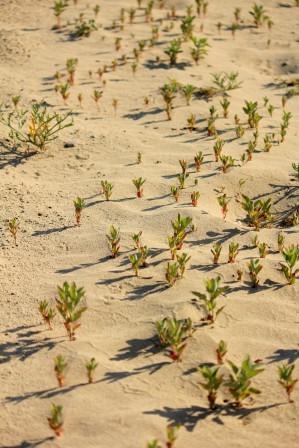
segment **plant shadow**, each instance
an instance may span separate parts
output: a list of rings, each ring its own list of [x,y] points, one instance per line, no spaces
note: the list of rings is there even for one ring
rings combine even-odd
[[[147,365],[137,368],[136,368],[131,371],[106,372],[104,378],[100,381],[104,382],[113,383],[132,376],[138,375],[142,373],[148,372],[150,376],[151,375],[155,373],[165,366],[172,364],[172,362],[167,361],[164,361],[156,363],[151,363]]]

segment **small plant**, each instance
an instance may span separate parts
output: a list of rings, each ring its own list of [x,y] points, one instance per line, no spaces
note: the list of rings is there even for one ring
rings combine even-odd
[[[287,130],[289,126],[290,119],[292,118],[292,114],[289,112],[284,111],[283,114],[282,118],[282,122],[280,126],[281,130],[280,132],[281,138],[281,142],[284,142],[285,137],[287,133]]]
[[[198,65],[200,60],[203,60],[208,53],[208,47],[211,47],[209,46],[207,38],[202,38],[192,37],[192,42],[194,46],[191,50],[191,56],[195,63]]]
[[[186,105],[189,106],[191,102],[193,96],[196,90],[196,87],[191,84],[186,84],[181,87],[181,91],[186,101]]]
[[[47,420],[48,420],[49,427],[53,430],[55,435],[59,437],[63,435],[63,422],[64,424],[63,415],[63,408],[61,405],[57,405],[53,403],[51,408],[50,415]]]
[[[108,242],[109,250],[110,248],[112,258],[114,258],[118,255],[120,247],[119,242],[120,244],[120,233],[119,229],[112,225],[110,228],[109,232],[106,236]]]
[[[178,53],[179,54],[182,52],[181,47],[181,43],[180,39],[175,39],[171,41],[167,49],[165,50],[164,51],[165,54],[169,56],[170,64],[171,65],[175,65],[177,62]]]
[[[135,249],[140,249],[142,246],[141,235],[142,237],[142,231],[139,232],[132,235],[132,239],[134,243],[135,247]]]
[[[214,264],[218,264],[220,255],[222,250],[222,244],[220,242],[216,242],[213,246],[211,250],[211,252],[213,256],[213,262]]]
[[[203,302],[203,306],[205,310],[206,314],[206,319],[210,324],[214,323],[216,318],[224,308],[224,306],[217,309],[217,300],[219,296],[224,294],[227,290],[227,287],[220,287],[221,279],[218,275],[218,277],[209,279],[205,282],[207,294],[203,294],[198,292],[192,292],[195,296]]]
[[[74,85],[75,78],[75,74],[78,63],[78,59],[76,58],[68,58],[66,62],[66,68],[69,76],[68,81],[70,85]]]
[[[168,83],[170,84],[164,84],[164,85],[160,90],[162,96],[165,103],[165,110],[167,115],[167,119],[171,121],[172,116],[171,113],[173,106],[173,102],[175,98],[175,96],[177,92],[177,88],[176,84],[172,83]]]
[[[87,309],[86,305],[81,304],[84,298],[85,292],[83,287],[78,288],[74,282],[70,285],[68,282],[64,282],[62,287],[58,287],[58,293],[59,297],[56,300],[56,306],[58,311],[64,319],[64,325],[71,341],[75,340],[75,332],[81,325],[79,321],[82,315]]]
[[[259,259],[252,259],[248,264],[249,271],[249,275],[252,283],[252,287],[255,288],[258,286],[259,282],[259,278],[258,276],[263,267],[260,263]]]
[[[131,263],[133,269],[135,273],[135,274],[137,278],[139,274],[139,269],[141,262],[141,254],[137,253],[136,254],[130,255],[128,257]]]
[[[230,102],[227,98],[228,97],[224,97],[222,101],[220,101],[220,103],[223,109],[223,114],[224,118],[228,118],[229,107],[231,103]]]
[[[54,3],[53,10],[54,8],[54,16],[55,16],[57,21],[56,28],[59,29],[61,28],[61,16],[63,12],[64,12],[68,5],[68,1],[66,0],[55,0]]]
[[[220,155],[220,161],[222,165],[222,171],[223,173],[227,173],[227,171],[231,168],[235,166],[236,158],[235,160],[232,156],[224,155]]]
[[[57,355],[54,359],[54,368],[55,374],[60,388],[64,386],[65,377],[64,373],[66,368],[68,365],[63,355]]]
[[[81,222],[81,217],[82,211],[85,206],[85,201],[81,197],[77,197],[73,202],[74,203],[75,211],[75,217],[77,226],[80,226]]]
[[[196,207],[198,205],[198,201],[200,197],[200,193],[197,191],[193,191],[191,194],[191,202],[193,207]]]
[[[237,281],[242,281],[243,275],[244,274],[243,270],[239,269],[237,269]]]
[[[244,137],[243,136],[245,133],[245,129],[240,125],[238,125],[235,129],[237,139],[238,138]]]
[[[179,162],[180,166],[182,170],[182,174],[186,174],[188,168],[188,164],[187,160],[183,159],[180,159]]]
[[[264,243],[259,243],[258,245],[258,249],[260,258],[265,258],[268,253],[268,246],[267,244],[263,242]]]
[[[215,162],[218,162],[221,156],[222,150],[223,150],[224,142],[221,138],[218,138],[213,147],[214,154],[215,158]]]
[[[181,426],[177,424],[175,425],[171,425],[171,424],[167,426],[166,431],[167,439],[166,444],[166,448],[174,448],[174,444],[177,439],[177,433],[180,427]]]
[[[51,330],[53,329],[52,325],[52,321],[53,321],[56,314],[55,309],[50,307],[50,306],[47,300],[44,300],[39,302],[39,311],[44,321],[48,326],[49,330]]]
[[[177,250],[180,250],[182,247],[185,239],[188,234],[192,229],[192,218],[187,216],[188,217],[184,217],[179,214],[178,213],[177,219],[172,221],[171,224],[174,232],[174,236],[176,240],[176,244]]]
[[[184,189],[185,187],[186,180],[188,179],[189,175],[188,173],[180,173],[177,177],[179,184],[180,189]]]
[[[245,105],[243,108],[243,110],[248,117],[248,123],[251,129],[255,127],[255,117],[257,113],[258,104],[257,102],[249,101],[245,100]]]
[[[207,396],[209,404],[210,409],[215,409],[218,389],[219,389],[223,382],[223,375],[219,373],[219,367],[214,366],[212,367],[207,366],[203,366],[198,369],[206,382],[198,384],[202,387],[208,392],[208,396]]]
[[[236,259],[236,257],[239,252],[239,244],[234,242],[231,242],[229,245],[229,250],[228,263],[234,263]]]
[[[21,99],[21,95],[15,95],[17,96],[12,96],[12,98],[11,98],[14,108],[17,109],[20,101]]]
[[[195,16],[187,15],[182,20],[181,25],[180,27],[185,41],[186,41],[191,38],[192,38],[192,36],[194,28],[194,24]]]
[[[183,253],[181,255],[177,255],[176,259],[179,266],[179,273],[180,277],[183,277],[186,269],[186,266],[188,262],[191,258],[191,257],[187,255],[189,254]]]
[[[97,109],[99,109],[99,102],[102,97],[103,93],[103,91],[100,91],[96,89],[94,89],[92,98],[93,98],[94,101],[96,105]]]
[[[253,394],[259,394],[261,391],[251,386],[251,379],[265,370],[263,368],[259,368],[259,364],[255,362],[252,362],[248,355],[243,361],[240,367],[239,367],[231,361],[228,361],[228,363],[231,368],[231,372],[229,375],[229,380],[224,384],[228,387],[229,391],[235,400],[236,407],[242,407],[244,400],[249,397]]]
[[[30,110],[16,111],[11,112],[6,116],[0,113],[0,122],[10,129],[9,136],[12,140],[22,144],[30,145],[41,151],[45,150],[47,145],[48,145],[57,138],[61,130],[73,125],[73,121],[70,118],[70,114],[62,115],[55,113],[49,113],[46,106],[35,103],[32,105]]]
[[[179,187],[175,186],[171,186],[170,189],[171,194],[175,200],[175,202],[178,202],[179,198],[180,192],[181,189]]]
[[[112,195],[113,188],[113,184],[109,182],[106,180],[102,180],[101,183],[102,190],[102,194],[104,194],[106,201],[109,201]]]
[[[239,88],[240,87],[242,83],[238,79],[239,73],[237,72],[221,72],[219,73],[211,74],[213,82],[217,87],[220,90],[218,91],[224,93],[227,91]]]
[[[196,125],[196,115],[192,113],[188,116],[187,121],[187,127],[190,132],[191,132],[195,129]]]
[[[194,157],[195,166],[196,170],[196,172],[200,172],[201,166],[204,160],[204,156],[202,152],[203,151],[199,151]]]
[[[174,317],[167,317],[163,319],[158,321],[155,323],[156,329],[159,339],[161,345],[169,350],[168,356],[174,361],[180,361],[183,352],[186,347],[188,338],[191,337],[194,331],[192,321],[190,318],[178,320]]]
[[[96,24],[94,19],[84,20],[82,20],[78,19],[80,20],[76,20],[75,28],[73,32],[71,33],[75,38],[88,37],[89,37],[92,32],[97,30],[98,28]]]
[[[250,15],[252,15],[254,22],[257,28],[261,26],[267,19],[268,21],[268,16],[267,16],[263,5],[259,5],[255,3],[252,8],[249,12]]]
[[[227,219],[226,218],[228,211],[228,205],[232,198],[227,196],[227,195],[228,194],[224,193],[218,196],[217,195],[217,200],[221,208],[222,214],[223,215],[223,219]]]
[[[142,186],[143,186],[146,180],[141,177],[131,180],[136,188],[136,192],[137,198],[142,198],[143,196],[143,190]]]
[[[286,391],[289,403],[293,403],[294,400],[292,400],[291,395],[298,381],[298,379],[294,379],[292,375],[293,375],[293,371],[295,367],[295,364],[289,364],[285,363],[280,366],[278,366],[278,371],[279,379],[278,381]]]
[[[176,262],[171,262],[173,263],[168,262],[167,265],[166,269],[165,278],[167,282],[170,287],[175,285],[176,281],[179,279],[180,275],[179,268],[179,264]]]
[[[288,284],[292,285],[295,284],[297,273],[298,275],[299,269],[294,269],[296,265],[299,260],[299,246],[297,245],[292,245],[288,247],[283,248],[281,252],[284,259],[284,263],[280,263],[282,270],[283,273],[285,277],[288,282]]]
[[[9,231],[12,236],[12,237],[14,241],[15,246],[17,246],[17,233],[19,228],[19,224],[16,217],[12,218],[14,219],[9,220],[8,225]]]
[[[292,167],[295,173],[297,180],[299,180],[299,163],[292,163]]]
[[[95,359],[96,358],[91,358],[85,365],[87,373],[88,382],[89,384],[93,383],[94,379],[94,374],[96,369],[98,365],[98,364]]]
[[[280,231],[277,236],[277,242],[279,253],[280,251],[281,253],[284,248],[285,242],[285,238],[284,234]]]
[[[265,152],[269,152],[273,145],[273,139],[272,134],[266,134],[264,137],[264,150]]]
[[[272,221],[271,206],[271,198],[264,200],[255,200],[250,199],[247,195],[242,194],[242,200],[241,205],[243,209],[247,212],[247,218],[249,225],[254,227],[256,231],[268,224]]]
[[[225,341],[224,340],[220,340],[216,349],[216,353],[217,361],[218,364],[223,364],[224,358],[227,353],[227,345]]]

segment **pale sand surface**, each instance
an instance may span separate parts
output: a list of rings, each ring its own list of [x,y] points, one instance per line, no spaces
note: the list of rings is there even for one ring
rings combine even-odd
[[[68,106],[74,113],[74,127],[64,131],[45,153],[22,159],[6,150],[7,131],[1,125],[0,264],[1,298],[0,367],[1,389],[0,447],[92,447],[129,448],[145,447],[148,440],[155,438],[163,440],[166,424],[177,422],[183,424],[177,444],[178,448],[296,447],[299,435],[298,405],[299,387],[294,393],[295,404],[288,404],[283,390],[277,381],[277,363],[298,361],[298,284],[288,287],[279,269],[280,254],[276,252],[278,228],[261,229],[259,239],[270,244],[270,254],[262,261],[261,286],[253,291],[247,283],[233,283],[233,275],[259,252],[250,247],[253,234],[244,222],[245,215],[238,203],[232,200],[226,222],[222,219],[214,190],[224,185],[229,195],[237,193],[239,179],[245,179],[244,192],[252,197],[272,197],[275,212],[285,212],[298,201],[298,182],[290,180],[291,164],[298,161],[298,96],[289,100],[286,107],[293,115],[286,142],[266,152],[255,153],[252,161],[222,174],[214,160],[212,139],[203,132],[190,133],[185,129],[187,116],[192,112],[198,117],[198,129],[204,129],[209,108],[213,103],[220,113],[219,96],[209,101],[194,99],[189,108],[179,96],[175,101],[172,121],[167,121],[158,89],[171,78],[200,87],[211,85],[211,72],[238,71],[243,87],[230,92],[230,118],[216,121],[224,141],[234,137],[234,113],[246,121],[242,109],[245,99],[262,101],[265,95],[276,108],[272,120],[263,108],[259,149],[265,132],[278,132],[281,116],[281,97],[287,88],[270,86],[276,78],[296,75],[299,65],[299,8],[279,6],[278,0],[262,1],[274,22],[272,31],[247,27],[237,32],[235,41],[225,26],[231,26],[234,8],[240,5],[245,25],[252,23],[248,11],[252,3],[244,0],[211,0],[207,17],[203,20],[196,19],[196,34],[207,37],[211,46],[208,56],[197,66],[190,62],[189,43],[183,43],[184,53],[178,58],[186,67],[169,69],[167,58],[163,51],[171,39],[180,35],[179,19],[171,32],[161,31],[157,46],[146,49],[140,61],[136,76],[132,76],[131,61],[104,76],[107,82],[98,112],[91,98],[93,88],[102,88],[95,71],[123,53],[131,56],[136,40],[150,38],[152,25],[145,24],[141,11],[137,12],[136,23],[119,32],[109,29],[113,20],[118,19],[120,8],[135,6],[135,0],[104,0],[97,21],[103,26],[88,38],[72,41],[50,29],[55,22],[49,0],[0,0],[0,69],[1,101],[8,103],[10,96],[21,93],[23,107],[33,100],[44,100],[56,110],[65,111],[61,98],[53,91],[55,71],[64,69],[66,58],[78,57],[79,63]],[[247,353],[264,361],[265,370],[254,382],[263,392],[241,412],[227,411],[209,414],[205,391],[198,387],[200,376],[196,369],[200,363],[215,361],[215,349],[220,338],[228,342],[228,358],[239,364]],[[233,291],[219,302],[227,305],[215,325],[198,328],[187,347],[181,363],[171,363],[164,353],[150,353],[155,320],[174,314],[179,318],[190,317],[198,325],[203,315],[191,302],[193,290],[203,291],[205,279],[219,274]],[[37,310],[40,299],[54,301],[57,285],[66,280],[85,287],[88,306],[75,342],[68,342],[60,317],[56,318],[53,332],[46,330]],[[196,229],[187,239],[185,250],[192,257],[185,277],[172,288],[165,288],[165,269],[169,256],[167,237],[171,232],[171,221],[179,213],[192,216]],[[198,175],[193,168],[178,205],[168,194],[179,170],[178,160],[184,158],[191,162],[199,149],[206,153],[206,162]],[[149,265],[137,279],[132,274],[127,257],[132,248],[131,234],[140,230],[151,252]],[[65,413],[65,435],[60,441],[52,440],[46,419],[52,402],[63,405]],[[105,236],[111,223],[121,228],[121,254],[116,260],[110,259]],[[62,353],[69,361],[65,389],[57,390],[52,358]],[[243,138],[226,143],[224,151],[239,159],[253,133],[248,129]],[[72,201],[77,195],[87,199],[80,229],[75,227]],[[84,363],[93,356],[99,361],[95,385],[86,385]],[[91,9],[97,1],[79,0],[78,6],[71,5],[62,17],[63,23],[76,17],[89,3]],[[7,220],[18,216],[20,227],[18,247],[14,247],[7,229]],[[235,240],[243,247],[234,266],[226,263],[228,243]],[[104,203],[99,184],[103,178],[115,184],[112,201]],[[215,241],[223,242],[222,263],[213,267],[210,250]],[[138,176],[146,178],[144,199],[136,200],[132,179]],[[196,178],[201,196],[197,209],[190,206],[190,195]],[[284,229],[287,243],[298,243],[298,227]],[[177,4],[179,16],[183,16],[188,1],[170,1],[166,4]],[[121,36],[123,48],[117,55],[114,46],[115,36]],[[153,9],[155,19],[166,17],[166,10]],[[113,98],[120,100],[116,118],[112,106]],[[81,91],[84,97],[82,110],[78,106],[77,95]],[[220,20],[224,25],[221,35],[217,35],[216,24]],[[142,165],[135,163],[138,150],[143,153]],[[152,61],[159,55],[163,63],[160,67]],[[152,103],[145,107],[143,97],[150,96]],[[64,142],[73,142],[74,148],[64,148]],[[90,69],[94,72],[92,79],[87,76]],[[204,33],[198,30],[204,21]]]

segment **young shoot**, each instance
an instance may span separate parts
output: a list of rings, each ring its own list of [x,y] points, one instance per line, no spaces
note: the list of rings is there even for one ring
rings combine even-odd
[[[68,365],[66,361],[64,356],[60,355],[57,355],[54,359],[54,369],[55,373],[58,383],[59,387],[63,387],[65,382],[65,369],[66,369]]]
[[[88,381],[89,384],[93,383],[94,379],[94,377],[95,371],[98,365],[98,364],[95,359],[96,358],[92,358],[85,364]]]
[[[163,319],[158,321],[155,324],[157,333],[160,343],[162,347],[167,349],[167,353],[170,358],[174,361],[180,361],[184,350],[187,344],[187,339],[191,337],[194,331],[192,321],[190,318],[178,320],[174,317],[167,317]]]
[[[227,287],[220,287],[221,279],[218,275],[218,277],[205,280],[206,292],[208,294],[204,294],[197,292],[192,292],[202,303],[202,305],[205,311],[206,316],[205,320],[210,324],[214,323],[216,318],[224,308],[224,306],[218,308],[217,300],[219,296],[223,295],[227,291]]]
[[[213,256],[213,262],[214,264],[218,264],[220,256],[222,249],[222,244],[219,242],[215,242],[217,243],[214,243],[212,248],[211,251],[211,252]]]
[[[82,211],[85,206],[85,201],[81,197],[77,197],[73,202],[74,203],[75,213],[75,217],[77,226],[80,226],[81,222],[81,217]]]
[[[297,274],[299,273],[299,268],[295,270],[295,267],[299,260],[299,246],[297,245],[291,245],[283,248],[281,252],[284,259],[284,263],[280,263],[282,270],[283,273],[289,285],[291,285],[295,284]]]
[[[109,201],[112,195],[113,188],[113,184],[107,181],[107,180],[103,180],[101,181],[102,193],[105,197],[106,201]]]
[[[48,326],[49,330],[51,330],[53,329],[52,322],[54,319],[54,318],[56,315],[55,309],[51,307],[50,306],[47,300],[44,300],[39,302],[39,306],[38,309],[41,315],[43,320]]]
[[[218,364],[223,364],[225,355],[227,354],[227,344],[224,340],[220,340],[216,349],[216,353],[217,361]]]
[[[57,405],[53,403],[50,412],[50,417],[47,418],[49,426],[53,431],[56,436],[59,437],[63,435],[63,425],[64,421],[63,416],[63,408],[61,405]]]
[[[293,403],[294,400],[292,400],[291,395],[298,381],[298,379],[294,379],[293,377],[293,373],[295,366],[295,364],[290,364],[286,363],[279,366],[278,365],[279,384],[285,389],[288,399],[289,403]]]
[[[211,367],[207,366],[201,366],[199,370],[205,382],[199,383],[201,387],[205,389],[208,393],[208,400],[210,409],[215,409],[218,389],[219,389],[223,382],[223,375],[218,372],[220,368],[215,366]]]
[[[136,192],[137,198],[142,198],[143,196],[143,190],[142,186],[143,186],[146,180],[141,177],[131,180],[136,188]]]
[[[70,285],[68,282],[64,282],[62,287],[58,287],[58,298],[56,298],[56,306],[58,311],[62,317],[64,321],[64,325],[67,331],[70,341],[76,340],[75,334],[76,330],[81,326],[80,319],[82,315],[87,309],[87,307],[84,300],[85,292],[83,287],[78,288],[74,282]]]
[[[109,248],[111,253],[111,257],[114,258],[118,255],[120,247],[120,229],[112,225],[110,228],[109,232],[106,236]]]
[[[253,259],[248,263],[249,275],[252,283],[252,287],[255,288],[258,286],[260,280],[259,278],[259,274],[263,267],[260,263],[260,260],[258,259]]]

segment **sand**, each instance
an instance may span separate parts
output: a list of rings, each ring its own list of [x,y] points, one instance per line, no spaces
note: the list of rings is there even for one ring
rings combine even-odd
[[[279,79],[288,79],[298,73],[299,61],[298,41],[299,11],[290,0],[282,3],[272,0],[262,1],[274,23],[272,31],[251,26],[250,5],[246,0],[211,0],[206,19],[196,19],[195,35],[207,37],[210,45],[208,56],[197,66],[192,63],[189,52],[190,43],[184,43],[179,66],[170,68],[164,50],[170,40],[180,35],[180,20],[175,21],[174,30],[164,31],[166,20],[161,27],[158,45],[144,50],[135,77],[131,68],[132,60],[105,74],[106,86],[98,80],[97,69],[125,53],[130,57],[137,40],[151,38],[151,24],[145,24],[142,10],[137,12],[135,23],[121,31],[111,29],[112,20],[118,19],[120,7],[135,7],[135,0],[111,0],[103,2],[96,22],[102,26],[88,38],[69,40],[67,33],[51,30],[55,23],[51,0],[1,0],[0,63],[1,101],[9,105],[11,95],[21,94],[21,107],[27,107],[32,100],[45,101],[50,108],[61,113],[72,110],[75,125],[65,130],[45,152],[29,157],[11,151],[7,130],[1,124],[0,175],[0,248],[1,316],[0,349],[1,404],[0,447],[83,447],[138,448],[155,438],[164,443],[166,424],[181,423],[176,448],[259,447],[295,447],[299,436],[298,406],[299,388],[293,393],[294,403],[290,405],[277,379],[277,366],[284,362],[298,362],[298,284],[287,286],[279,267],[282,257],[277,251],[277,235],[281,226],[277,223],[259,232],[258,238],[270,245],[270,254],[263,260],[260,287],[250,288],[247,272],[242,282],[235,282],[237,268],[247,270],[248,260],[258,257],[258,251],[250,244],[255,232],[246,225],[244,212],[236,201],[231,201],[227,218],[223,221],[214,189],[224,186],[231,197],[237,193],[240,179],[246,180],[243,191],[251,197],[272,197],[276,219],[298,204],[298,183],[291,175],[291,164],[298,161],[298,95],[290,99],[285,107],[293,116],[285,143],[273,147],[269,153],[261,151],[265,132],[278,132],[282,113],[281,98],[287,87],[277,85]],[[249,129],[239,141],[235,139],[234,115],[238,114],[244,124],[247,119],[242,111],[245,99],[259,101],[262,116],[258,151],[250,162],[238,165],[223,175],[213,157],[213,139],[204,131],[210,106],[214,104],[220,114],[219,96],[210,100],[194,99],[189,107],[180,96],[176,97],[172,121],[167,121],[159,88],[170,79],[204,88],[211,85],[211,72],[238,71],[242,87],[229,92],[231,104],[229,118],[217,120],[217,127],[226,143],[223,151],[239,159],[252,135]],[[197,366],[215,361],[215,350],[220,338],[228,343],[228,358],[239,365],[246,354],[263,361],[265,371],[253,382],[262,392],[238,411],[225,404],[210,414]],[[61,318],[56,316],[53,331],[47,330],[38,312],[39,300],[54,303],[57,289],[66,280],[85,288],[88,308],[74,342],[68,341]],[[192,257],[185,275],[172,289],[166,286],[165,271],[169,256],[167,237],[171,232],[171,221],[179,213],[193,218],[195,229],[187,238],[184,250]],[[154,321],[172,315],[181,318],[191,317],[197,329],[188,343],[181,363],[173,363],[156,345]],[[214,325],[202,326],[203,311],[194,306],[192,291],[204,291],[204,280],[219,275],[231,290],[220,302],[225,308]],[[64,70],[66,58],[79,58],[75,85],[66,106],[54,90],[54,72]],[[185,158],[192,165],[194,155],[200,150],[206,155],[200,174],[191,166],[189,179],[177,205],[168,194],[180,170],[178,160]],[[134,277],[127,256],[133,253],[131,233],[141,231],[150,252],[148,267],[142,270],[139,278]],[[51,403],[63,405],[65,417],[64,437],[56,441],[47,423]],[[105,236],[112,223],[121,229],[121,252],[115,260],[110,258]],[[62,17],[63,24],[84,12],[91,17],[96,1],[79,0],[76,7],[72,2]],[[52,361],[59,354],[64,355],[69,363],[64,388],[58,389]],[[231,25],[235,6],[241,6],[243,23],[234,40],[226,27]],[[78,195],[86,200],[81,227],[75,227],[73,201]],[[94,384],[86,385],[85,362],[93,356],[98,362]],[[15,215],[20,223],[18,246],[14,246],[6,224]],[[104,178],[114,184],[112,201],[104,201],[99,184]],[[235,264],[226,264],[230,241],[239,242],[241,249]],[[139,176],[146,178],[143,199],[136,199],[132,179]],[[216,242],[224,243],[219,265],[212,265],[211,246]],[[283,228],[287,244],[298,243],[298,227]],[[197,115],[197,129],[191,134],[186,128],[186,121],[191,112]],[[167,5],[175,4],[180,18],[191,1],[166,1]],[[271,119],[262,106],[265,95],[276,108]],[[91,97],[95,88],[104,91],[98,111]],[[196,188],[201,194],[198,208],[191,207],[190,194]],[[165,18],[168,8],[152,12],[155,20]],[[117,54],[113,44],[117,36],[122,37],[122,49]],[[112,106],[113,99],[120,101],[116,116]],[[83,107],[79,107],[77,93],[83,93]],[[135,164],[139,150],[142,154],[142,164]],[[223,22],[221,34],[217,33],[216,22]],[[220,392],[218,400],[221,405],[227,396]],[[150,104],[145,107],[144,96],[150,97]]]

